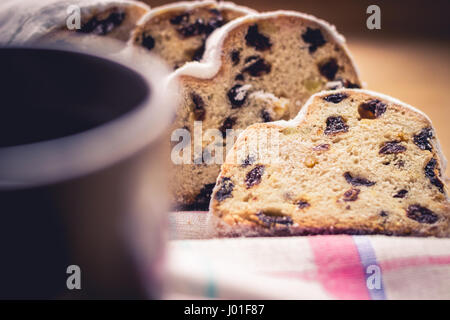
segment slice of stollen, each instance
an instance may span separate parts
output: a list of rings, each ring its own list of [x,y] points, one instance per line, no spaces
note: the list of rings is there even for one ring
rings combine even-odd
[[[171,67],[175,69],[190,61],[197,61],[201,59],[205,49],[205,44],[208,37],[214,30],[239,17],[249,14],[256,13],[256,11],[246,7],[236,5],[232,2],[200,1],[190,1],[188,2],[177,2],[159,7],[154,8],[142,18],[134,32],[130,42],[132,44],[144,47],[164,59]]]
[[[8,45],[17,45],[35,43],[39,44],[43,42],[58,43],[62,42],[75,43],[80,42],[86,35],[93,36],[106,37],[123,41],[125,45],[137,23],[150,8],[142,2],[126,0],[25,0],[18,1],[13,0],[2,0],[0,7],[0,19],[3,24],[0,33],[0,43]],[[102,46],[101,42],[97,42],[97,48]]]
[[[320,92],[312,96],[294,120],[252,125],[241,134],[222,167],[210,202],[211,222],[218,234],[233,236],[260,236],[322,234],[371,234],[433,236],[449,236],[450,206],[447,187],[441,173],[445,171],[446,163],[430,120],[427,116],[418,110],[393,98],[370,91],[353,89]],[[270,144],[261,143],[268,135]]]

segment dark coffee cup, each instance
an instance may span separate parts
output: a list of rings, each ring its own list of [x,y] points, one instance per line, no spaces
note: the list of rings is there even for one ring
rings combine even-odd
[[[133,65],[85,53],[55,49],[31,48],[1,48],[0,53],[0,89],[1,93],[0,134],[0,298],[157,298],[160,291],[161,279],[160,272],[163,252],[166,209],[164,160],[168,158],[165,147],[167,128],[172,118],[175,105],[163,82],[167,70],[148,56],[144,67],[135,60]]]

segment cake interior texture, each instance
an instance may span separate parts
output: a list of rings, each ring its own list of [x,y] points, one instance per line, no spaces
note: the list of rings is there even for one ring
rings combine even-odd
[[[323,234],[341,233],[434,236],[449,236],[450,205],[444,178],[441,173],[444,165],[436,136],[429,120],[425,115],[398,102],[360,90],[339,90],[315,95],[297,118],[289,122],[278,122],[254,125],[245,130],[229,154],[218,178],[211,200],[211,221],[216,222],[219,234],[234,236]],[[268,135],[271,142],[270,147],[254,142]]]
[[[360,87],[361,83],[356,68],[343,43],[336,33],[316,20],[302,15],[280,13],[244,17],[232,22],[233,28],[225,33],[222,42],[213,44],[220,47],[220,61],[205,60],[200,63],[220,63],[217,73],[211,78],[200,77],[190,71],[198,65],[187,64],[178,71],[181,88],[181,105],[178,112],[174,128],[184,128],[194,134],[194,121],[202,121],[202,130],[217,129],[223,132],[223,143],[229,142],[226,137],[226,129],[240,130],[252,124],[293,118],[307,99],[313,94],[326,88],[347,87]],[[175,165],[174,189],[175,203],[182,205],[195,205],[200,209],[207,209],[211,192],[220,169],[220,164],[195,164]],[[203,149],[211,144],[211,140],[203,139]],[[203,156],[192,154],[192,160]]]
[[[253,11],[242,7],[232,6],[222,6],[215,2],[208,1],[203,3],[201,2],[191,6],[187,10],[183,5],[175,6],[162,10],[155,9],[150,14],[138,27],[134,32],[132,42],[147,49],[163,58],[171,67],[175,69],[190,61],[198,61],[202,58],[205,48],[205,43],[210,34],[216,29],[219,28],[228,22]]]

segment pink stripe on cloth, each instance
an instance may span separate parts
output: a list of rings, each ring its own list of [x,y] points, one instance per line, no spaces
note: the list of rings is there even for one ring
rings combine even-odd
[[[450,256],[446,255],[447,256],[419,256],[399,258],[383,261],[379,263],[382,270],[384,271],[388,271],[405,268],[412,267],[417,267],[437,265],[450,265]]]
[[[351,236],[343,236],[319,236],[309,237],[309,242],[313,252],[315,261],[317,268],[317,277],[325,290],[339,299],[371,299],[367,289],[364,271],[362,267],[358,250]]]
[[[310,281],[318,281],[317,275],[315,272],[308,270],[304,271],[274,271],[261,273],[268,276],[273,277],[287,278],[296,279],[300,279]]]

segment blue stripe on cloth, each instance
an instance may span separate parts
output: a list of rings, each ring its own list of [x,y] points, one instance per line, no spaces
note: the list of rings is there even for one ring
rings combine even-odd
[[[208,282],[206,290],[206,295],[207,297],[212,299],[217,297],[217,291],[215,283],[211,266],[209,266],[208,271]]]
[[[369,238],[365,236],[353,236],[353,239],[356,245],[360,258],[361,263],[363,267],[366,281],[366,286],[370,296],[374,300],[385,300],[386,298],[383,282],[381,269],[378,264],[376,258],[375,252],[373,247]]]

